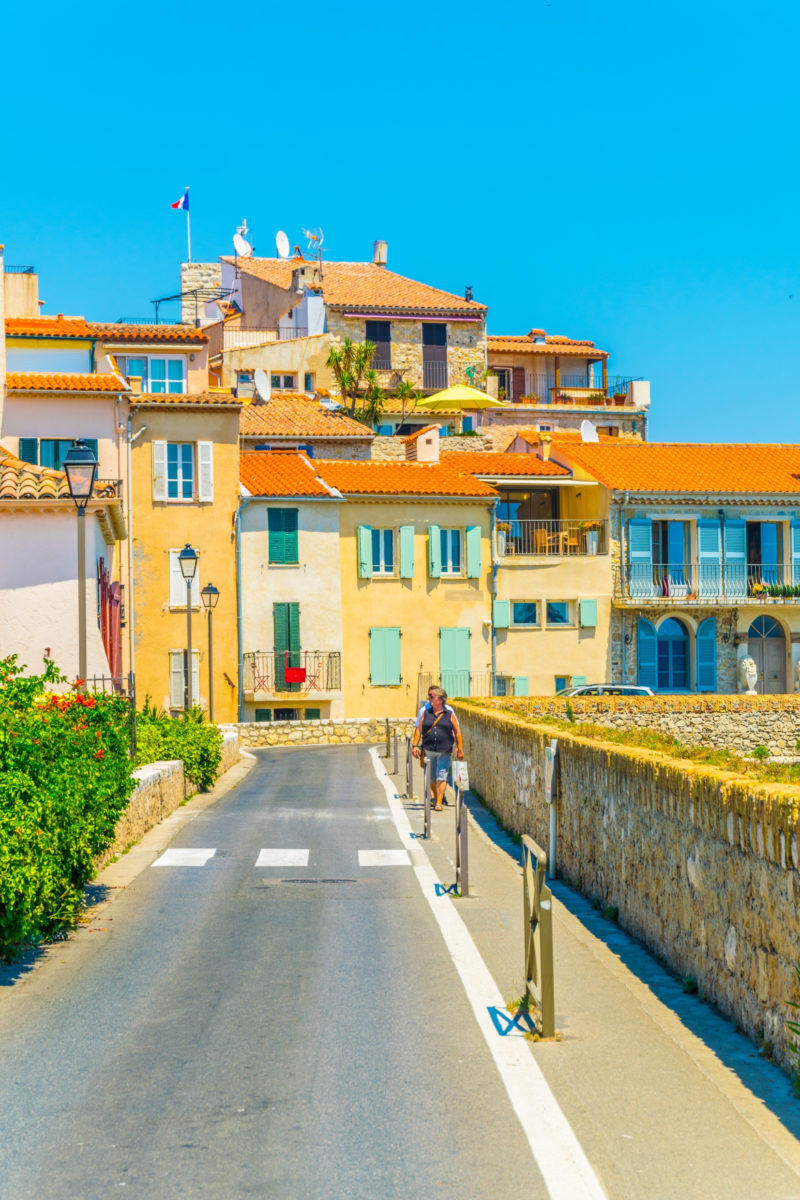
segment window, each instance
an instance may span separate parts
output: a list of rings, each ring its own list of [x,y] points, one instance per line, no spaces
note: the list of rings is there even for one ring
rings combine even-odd
[[[514,626],[535,626],[539,625],[538,610],[539,607],[537,602],[525,601],[512,602],[511,609],[511,624]]]
[[[186,393],[185,376],[185,357],[156,357],[143,355],[141,356],[118,356],[117,360],[120,371],[129,379],[132,377],[141,378],[142,391],[159,394],[170,393]]]
[[[296,390],[296,376],[293,374],[271,374],[271,388],[279,390]]]
[[[169,651],[170,667],[170,708],[183,710],[186,706],[187,678],[186,665],[186,649]],[[192,650],[192,707],[199,706],[199,651]]]
[[[394,531],[388,528],[378,529],[372,528],[372,575],[394,575]]]
[[[365,324],[365,339],[375,345],[375,351],[371,365],[375,369],[391,369],[391,321],[373,321],[367,320]]]
[[[371,686],[398,686],[402,683],[401,666],[401,632],[399,627],[384,627],[369,629],[370,665],[370,674],[369,681]]]
[[[304,390],[307,392],[313,392],[315,388],[315,374],[307,371],[304,375]]]
[[[272,721],[272,710],[263,708],[255,708],[255,721],[259,722],[262,721]]]
[[[669,618],[662,623],[657,632],[656,648],[657,652],[657,685],[659,690],[685,690],[688,686],[688,633],[684,625],[677,619]]]
[[[297,564],[299,560],[298,537],[298,510],[287,508],[269,508],[268,513],[268,551],[270,564]]]
[[[19,438],[18,456],[22,461],[56,470],[63,470],[63,463],[67,453],[73,444],[73,439],[53,439]],[[98,453],[98,439],[85,438],[85,442],[93,451],[96,458]]]
[[[299,710],[292,708],[275,708],[274,713],[274,721],[291,721],[298,720],[300,716]]]
[[[568,601],[545,601],[546,613],[546,621],[548,626],[568,626],[573,624],[572,604]]]
[[[169,586],[169,607],[175,609],[186,609],[186,600],[187,586],[178,561],[179,549],[169,549],[169,569],[170,573]],[[198,553],[198,563],[192,583],[191,597],[193,609],[200,609],[200,562]]]
[[[452,528],[441,528],[440,533],[441,559],[441,575],[461,575],[461,530]]]
[[[192,500],[194,495],[194,445],[190,443],[167,443],[167,498],[171,500]]]

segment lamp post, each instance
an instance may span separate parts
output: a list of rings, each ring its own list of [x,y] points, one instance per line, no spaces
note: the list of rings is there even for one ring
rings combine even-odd
[[[208,663],[209,685],[209,720],[213,721],[213,612],[219,600],[219,591],[212,583],[208,583],[201,591],[201,598],[208,615]]]
[[[87,672],[86,577],[86,554],[85,511],[92,493],[97,474],[98,464],[95,454],[85,441],[79,439],[74,441],[64,460],[63,466],[67,479],[70,496],[76,504],[78,519],[78,630],[79,652],[78,677],[85,682],[79,686],[84,689]]]
[[[191,590],[197,567],[197,552],[187,543],[178,555],[178,559],[183,577],[186,581],[187,593],[187,648],[185,698],[184,712],[190,712],[193,706],[192,685],[192,637],[191,624],[192,602]]]

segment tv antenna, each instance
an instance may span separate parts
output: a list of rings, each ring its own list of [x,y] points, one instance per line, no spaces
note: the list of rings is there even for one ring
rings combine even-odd
[[[304,229],[302,234],[308,239],[308,250],[315,253],[319,258],[324,239],[324,235],[321,228],[315,231]]]
[[[279,230],[276,235],[275,241],[277,254],[280,259],[288,259],[290,251],[290,243],[287,235],[283,230]]]
[[[255,384],[255,389],[261,400],[265,403],[269,401],[271,394],[271,385],[270,380],[267,374],[263,369],[259,368],[255,372],[254,380]]]

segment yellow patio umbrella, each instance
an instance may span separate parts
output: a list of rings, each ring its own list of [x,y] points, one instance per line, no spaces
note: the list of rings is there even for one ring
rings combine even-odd
[[[434,411],[443,410],[464,410],[471,411],[501,407],[508,407],[504,403],[491,397],[485,393],[467,385],[460,384],[448,388],[417,402],[416,408]]]

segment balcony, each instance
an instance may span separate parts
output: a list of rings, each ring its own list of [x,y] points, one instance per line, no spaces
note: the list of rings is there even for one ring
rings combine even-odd
[[[498,523],[495,533],[495,552],[499,560],[527,556],[570,557],[575,556],[594,556],[607,553],[608,537],[608,522],[603,520],[521,520]]]
[[[449,697],[467,697],[480,698],[514,696],[516,681],[515,676],[500,674],[493,675],[491,671],[451,671],[443,670],[439,672],[420,672],[418,676],[417,701],[418,706],[427,700],[428,689],[432,686],[442,686],[447,692]]]
[[[430,390],[439,390],[447,388],[448,384],[448,366],[447,362],[441,361],[423,361],[423,389]]]
[[[697,561],[681,565],[644,563],[615,568],[614,597],[616,602],[631,606],[672,604],[680,606],[722,604],[745,605],[800,604],[800,567],[792,564],[720,563]]]
[[[227,325],[221,321],[203,327],[209,338],[209,356],[213,357],[227,351],[247,348],[274,342],[308,337],[308,329],[304,327],[281,328],[275,327],[247,327]]]
[[[243,690],[247,699],[258,699],[288,695],[315,695],[320,698],[331,693],[341,692],[341,652],[300,651],[292,652],[274,652],[246,652],[243,656],[242,672]]]
[[[643,382],[640,377],[608,376],[605,386],[601,384],[589,384],[585,373],[577,375],[561,374],[557,386],[554,374],[539,374],[526,371],[525,394],[508,397],[515,403],[531,405],[554,405],[558,406],[614,408],[619,407],[638,407],[633,399],[630,385]]]

